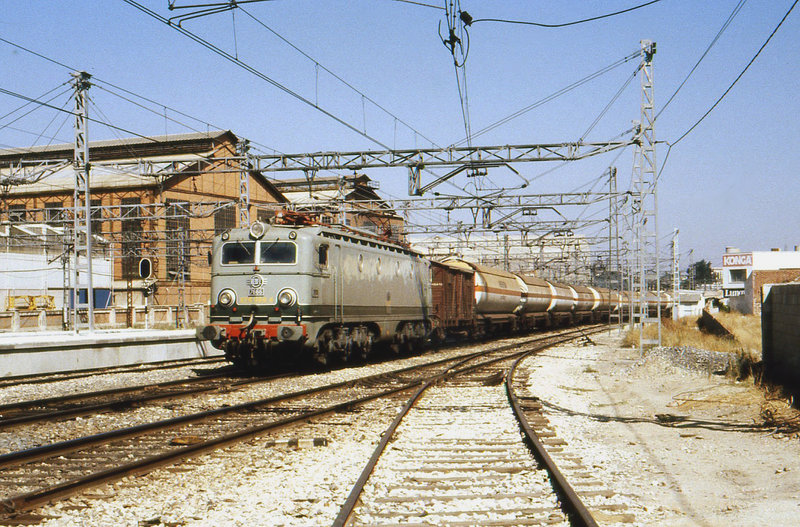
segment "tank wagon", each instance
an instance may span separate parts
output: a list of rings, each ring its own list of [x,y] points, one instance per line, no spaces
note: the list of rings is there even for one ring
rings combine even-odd
[[[614,311],[627,318],[630,296],[595,287],[563,284],[523,274],[517,274],[455,258],[439,262],[430,260],[405,245],[342,226],[318,225],[288,214],[279,216],[276,224],[253,223],[250,228],[231,229],[215,236],[210,256],[211,276],[210,323],[197,329],[198,337],[225,351],[226,358],[245,369],[269,364],[280,354],[305,354],[323,363],[331,359],[366,358],[376,344],[385,344],[400,352],[421,347],[426,340],[440,341],[449,336],[474,338],[546,327],[604,321]],[[659,301],[665,313],[669,306],[669,296],[646,298],[654,311]]]

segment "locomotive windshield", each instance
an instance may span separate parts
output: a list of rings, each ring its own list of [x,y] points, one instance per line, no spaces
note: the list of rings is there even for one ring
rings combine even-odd
[[[227,243],[222,246],[222,264],[250,264],[255,263],[255,242],[238,242]]]
[[[269,264],[292,264],[296,263],[296,255],[297,249],[295,244],[291,242],[287,242],[273,241],[275,242],[262,241],[260,245],[260,263]]]
[[[221,257],[221,263],[225,265],[248,264],[295,264],[297,259],[297,248],[294,242],[276,241],[260,241],[257,248],[256,242],[245,242],[239,241],[226,243],[222,246]],[[257,253],[259,257],[257,262],[256,259]]]

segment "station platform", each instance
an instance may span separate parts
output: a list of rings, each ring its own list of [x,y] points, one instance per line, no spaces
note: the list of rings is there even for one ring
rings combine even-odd
[[[223,352],[214,348],[207,342],[198,342],[194,330],[151,330],[127,329],[123,330],[97,330],[93,332],[17,332],[0,334],[0,378],[6,378],[51,373],[83,370],[196,358],[222,356]]]

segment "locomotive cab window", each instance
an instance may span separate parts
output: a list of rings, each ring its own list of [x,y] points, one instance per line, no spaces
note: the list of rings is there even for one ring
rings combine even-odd
[[[255,242],[231,242],[223,245],[222,249],[221,262],[223,264],[229,265],[238,264],[251,264],[255,262]]]
[[[262,241],[260,245],[260,263],[265,264],[292,264],[296,263],[296,259],[297,247],[293,242],[277,241],[270,242],[266,241]]]

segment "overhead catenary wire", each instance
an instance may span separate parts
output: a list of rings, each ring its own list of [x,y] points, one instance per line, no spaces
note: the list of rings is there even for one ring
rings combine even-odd
[[[418,135],[434,146],[441,148],[436,142],[428,137],[413,126],[393,113],[368,95],[334,72],[269,26],[251,13],[242,7],[238,6],[239,10],[265,29],[274,35],[313,63],[318,68],[324,71],[369,102],[404,126]]]
[[[126,3],[158,21],[170,27],[228,61],[259,78],[288,95],[313,108],[366,139],[388,150],[392,149],[376,138],[362,131],[357,127],[329,111],[315,104],[310,100],[280,83],[254,67],[238,59],[209,41],[178,25],[172,24],[169,20],[134,0],[122,0]]]
[[[74,116],[77,115],[75,112],[54,106],[50,104],[22,94],[0,87],[0,93],[12,96],[17,98],[35,103],[48,108],[69,114]],[[91,117],[87,117],[88,121],[103,125],[113,129],[121,131],[140,138],[154,142],[158,142],[157,140],[121,127],[100,121]]]
[[[630,54],[564,87],[549,95],[534,102],[529,105],[514,112],[477,131],[472,134],[473,139],[491,131],[525,114],[534,109],[555,99],[628,62],[631,60],[640,56],[641,52],[637,51]],[[458,146],[466,142],[466,137],[453,144],[453,146]]]
[[[493,18],[479,18],[472,21],[473,24],[480,22],[488,22],[503,23],[523,25],[527,25],[545,28],[560,28],[585,23],[624,14],[659,2],[662,0],[651,0],[651,1],[629,8],[622,10],[593,17],[578,20],[564,23],[553,24],[549,24],[537,22],[505,19]]]
[[[668,149],[661,167],[655,180],[657,182],[663,172],[672,149],[694,130],[721,102],[733,88],[756,60],[772,39],[786,20],[800,0],[795,0],[780,21],[745,67],[737,76],[729,86],[699,119],[680,136],[674,141],[668,144]]]
[[[105,91],[119,98],[148,111],[162,115],[162,114],[113,91],[106,87],[109,87],[136,98],[197,122],[211,129],[222,130],[226,129],[203,119],[196,117],[170,106],[154,100],[146,96],[142,95],[93,75],[92,78],[92,86]],[[71,72],[77,71],[79,69],[74,67],[23,46],[19,44],[0,37],[0,41],[61,67]],[[249,140],[251,146],[256,145],[275,153],[283,154],[285,153],[270,146],[262,144],[253,140]],[[170,117],[168,121],[178,124],[198,133],[202,133],[204,131]],[[63,84],[69,84],[69,80]],[[41,96],[36,99],[41,99]]]
[[[655,115],[654,120],[658,120],[659,117],[663,112],[671,103],[704,59],[720,38],[736,16],[746,4],[747,0],[740,0],[737,4],[722,26],[693,67],[691,69],[683,80],[659,111]]]

